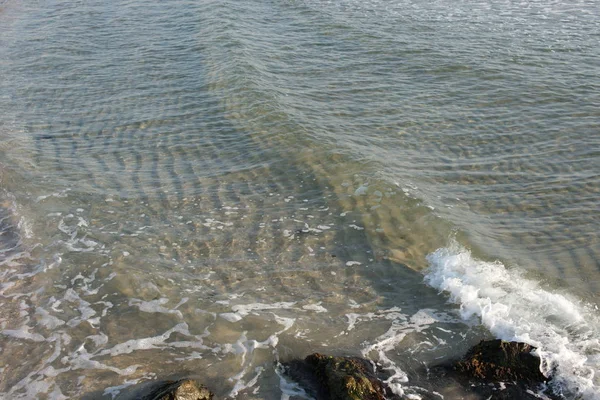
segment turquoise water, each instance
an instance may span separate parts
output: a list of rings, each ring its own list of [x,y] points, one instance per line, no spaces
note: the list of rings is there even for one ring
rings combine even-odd
[[[208,383],[219,398],[309,398],[281,376],[278,363],[316,351],[366,356],[393,373],[389,383],[405,398],[476,398],[465,389],[427,380],[427,368],[462,353],[484,337],[524,340],[539,347],[545,373],[553,377],[552,391],[567,398],[600,398],[599,252],[600,164],[600,8],[595,2],[560,2],[288,1],[181,1],[153,4],[133,0],[125,2],[0,2],[0,227],[3,231],[0,243],[0,398],[123,398],[130,386],[161,378],[192,375]]]

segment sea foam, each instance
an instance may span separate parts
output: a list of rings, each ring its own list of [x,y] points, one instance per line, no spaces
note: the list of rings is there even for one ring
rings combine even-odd
[[[542,360],[541,371],[551,379],[551,386],[554,391],[569,398],[600,399],[600,338],[600,327],[597,308],[570,297],[542,287],[540,282],[523,277],[522,273],[506,268],[501,262],[485,262],[472,257],[470,251],[452,242],[448,247],[439,249],[427,257],[430,266],[424,278],[427,284],[450,295],[450,301],[459,305],[462,318],[466,320],[477,319],[499,339],[525,342],[535,346]]]

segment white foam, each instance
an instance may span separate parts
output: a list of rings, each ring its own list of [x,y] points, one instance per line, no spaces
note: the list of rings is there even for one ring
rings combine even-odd
[[[220,316],[220,317],[230,322],[234,323],[239,321],[243,318],[240,314],[236,313],[222,313],[218,315]]]
[[[104,355],[109,354],[113,357],[123,354],[128,354],[135,351],[160,348],[166,346],[166,340],[169,339],[172,333],[177,332],[187,336],[190,336],[187,324],[183,323],[179,323],[174,327],[162,334],[156,336],[137,339],[132,339],[116,345],[109,349],[102,350],[102,351],[96,355]],[[203,348],[200,340],[197,347]],[[169,343],[169,345],[175,347],[177,343]]]
[[[138,299],[132,298],[134,299],[130,299],[129,304],[131,306],[133,305],[139,308],[140,311],[150,313],[155,313],[174,314],[180,318],[184,318],[182,314],[179,310],[176,310],[177,306],[172,309],[167,308],[162,306],[170,301],[168,298],[160,298],[155,300],[149,301],[145,301]]]
[[[211,218],[207,218],[204,223],[202,223],[203,226],[208,227],[212,229],[223,229],[223,227],[228,227],[233,226],[233,222],[222,222]]]
[[[296,320],[292,318],[281,317],[275,314],[272,314],[278,324],[283,325],[282,329],[271,335],[265,341],[259,341],[247,338],[247,332],[243,332],[238,340],[233,344],[226,344],[222,347],[221,351],[225,354],[231,353],[240,356],[240,361],[242,368],[240,372],[229,379],[231,381],[235,381],[234,387],[228,397],[236,397],[239,392],[256,385],[259,377],[265,369],[262,367],[255,368],[255,376],[246,382],[243,378],[250,373],[250,369],[253,362],[254,352],[258,349],[272,349],[273,353],[277,356],[276,347],[279,341],[278,336],[292,327]],[[295,303],[288,303],[293,305]]]
[[[121,385],[106,388],[103,393],[103,396],[108,396],[109,394],[113,400],[117,395],[119,395],[122,390],[127,388],[138,383],[139,383],[140,379],[134,379],[132,380],[127,380]]]
[[[326,312],[328,311],[325,307],[321,306],[321,302],[318,302],[320,303],[306,305],[302,306],[302,309],[312,311],[314,311],[318,313]]]
[[[41,342],[46,341],[45,337],[39,334],[29,332],[31,327],[24,325],[16,329],[5,329],[0,332],[1,334],[19,339],[30,340],[36,342]]]
[[[87,295],[92,295],[97,294],[101,286],[91,289],[90,284],[96,280],[95,276],[98,270],[99,269],[95,269],[90,275],[89,277],[85,277],[80,272],[78,275],[71,279],[71,284],[74,285],[77,281],[81,281],[82,285],[81,290]]]
[[[21,216],[17,225],[17,227],[22,233],[25,237],[29,239],[33,237],[33,226],[32,222],[27,219],[23,216]]]
[[[105,334],[101,332],[100,334],[87,336],[86,339],[90,339],[97,347],[104,345],[108,343],[108,336]]]
[[[175,326],[164,333],[156,336],[129,340],[125,342],[117,344],[110,348],[100,349],[90,353],[83,344],[73,353],[61,359],[62,364],[67,366],[65,370],[92,369],[108,370],[123,376],[128,376],[136,372],[138,365],[131,365],[122,369],[105,364],[93,359],[97,357],[104,357],[108,355],[115,357],[124,354],[129,354],[135,351],[154,349],[171,348],[187,348],[207,350],[208,348],[202,344],[202,336],[194,335],[190,334],[187,324],[181,323]],[[102,333],[99,335],[92,335],[85,338],[91,340],[95,346],[104,346],[108,341],[108,337]],[[61,343],[60,336],[55,335],[47,341],[56,340],[56,348],[54,354],[45,362],[48,364],[58,357],[60,353]],[[187,341],[167,342],[174,332],[191,337],[191,340]],[[15,390],[28,386],[31,381],[32,373]],[[71,340],[68,336],[63,335],[62,340],[66,345]]]
[[[281,400],[290,400],[291,397],[298,397],[306,399],[312,399],[312,397],[308,396],[304,389],[297,383],[286,379],[285,372],[283,371],[283,367],[278,361],[275,371],[279,378],[279,386],[282,393],[281,396]]]
[[[51,197],[62,198],[67,197],[67,192],[71,190],[72,189],[67,188],[59,192],[52,193],[47,195],[41,195],[36,198],[36,202],[39,202]]]
[[[408,381],[408,375],[389,357],[387,353],[395,350],[399,344],[403,341],[407,334],[414,332],[420,332],[428,328],[433,324],[437,322],[450,320],[452,318],[443,314],[437,314],[432,310],[426,309],[420,310],[410,317],[401,312],[401,308],[396,307],[386,310],[381,310],[375,313],[362,314],[354,314],[348,315],[349,321],[348,331],[356,324],[361,321],[377,319],[391,321],[391,325],[387,331],[375,339],[373,343],[365,345],[360,353],[366,358],[372,353],[376,353],[378,361],[384,369],[390,371],[391,375],[385,382],[395,394],[409,398],[415,394],[408,393],[405,386]]]
[[[348,332],[354,329],[359,319],[366,319],[370,320],[374,318],[375,314],[373,313],[362,314],[354,313],[347,313],[346,316],[348,320],[348,326],[345,332]]]
[[[348,303],[349,307],[354,309],[362,307],[355,301],[356,300],[350,299]]]
[[[60,326],[65,324],[65,322],[56,317],[52,315],[47,311],[40,307],[36,307],[36,314],[39,315],[38,323],[48,329],[52,330]]]
[[[536,347],[542,360],[542,372],[547,376],[552,376],[551,387],[558,393],[562,393],[570,398],[577,397],[584,399],[600,399],[600,346],[600,326],[597,315],[589,307],[574,299],[562,294],[551,292],[541,287],[538,282],[525,278],[517,271],[508,269],[499,262],[486,262],[473,258],[468,250],[453,242],[449,247],[439,249],[427,257],[430,267],[425,276],[426,283],[450,295],[450,301],[460,305],[461,317],[467,320],[476,318],[500,339],[526,342]]]
[[[62,362],[70,364],[70,365],[73,370],[82,369],[89,369],[108,370],[122,376],[127,376],[131,375],[137,371],[138,365],[132,365],[125,368],[121,369],[107,365],[95,360],[90,359],[93,356],[85,352],[81,354],[77,354],[73,356],[69,359],[69,357],[63,357]]]
[[[278,302],[270,304],[260,303],[254,303],[243,305],[236,305],[232,307],[232,310],[238,314],[239,316],[244,317],[254,311],[270,310],[277,309],[290,309],[297,303],[293,302]]]
[[[364,342],[361,352],[363,357],[370,358],[375,354],[374,358],[383,369],[390,371],[390,376],[385,382],[394,393],[405,398],[413,398],[409,396],[419,396],[415,393],[412,393],[414,388],[406,385],[408,381],[408,375],[388,356],[388,352],[396,352],[399,345],[407,335],[416,332],[421,332],[440,322],[458,322],[458,320],[450,315],[429,309],[423,309],[410,316],[406,314],[398,307],[393,307],[385,310],[360,314],[356,313],[345,314],[348,320],[348,328],[340,334],[347,334],[359,324],[377,320],[391,322],[387,331],[373,340],[371,343]]]
[[[78,308],[81,314],[81,317],[77,317],[72,319],[67,322],[67,326],[74,327],[80,324],[81,322],[86,321],[93,327],[94,321],[91,317],[96,316],[96,311],[92,308],[90,303],[82,299],[73,289],[70,288],[65,292],[64,299],[65,300],[72,303],[78,303],[79,307]]]
[[[50,394],[49,392],[48,399],[51,400],[67,400],[70,398],[63,394],[58,386],[59,385],[54,384],[54,389]]]
[[[31,372],[17,383],[11,387],[8,393],[1,393],[0,396],[3,400],[2,394],[7,394],[9,399],[18,398],[23,398],[27,399],[40,398],[39,394],[48,393],[49,389],[56,383],[51,382],[47,382],[59,374],[68,370],[70,368],[58,369],[58,370],[49,365],[59,357],[62,343],[67,344],[70,342],[70,337],[64,333],[62,335],[54,334],[46,340],[49,342],[54,342],[54,350],[48,358],[42,361],[40,369]],[[56,386],[55,389],[45,398],[61,400],[65,398]],[[22,389],[26,392],[21,394]]]
[[[235,398],[241,390],[245,390],[252,387],[257,383],[258,379],[264,370],[264,367],[258,367],[255,369],[256,375],[247,382],[242,379],[244,374],[248,371],[244,370],[235,376],[229,379],[235,381],[234,388],[230,391],[229,397]]]
[[[272,315],[275,317],[276,322],[284,327],[283,329],[275,333],[278,335],[286,331],[291,328],[294,324],[296,320],[297,319],[293,318],[281,317],[273,313]]]
[[[354,193],[355,196],[363,196],[367,194],[368,190],[368,185],[364,184],[357,188]]]

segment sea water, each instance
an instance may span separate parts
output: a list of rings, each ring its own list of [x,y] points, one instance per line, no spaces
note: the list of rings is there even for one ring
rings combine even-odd
[[[511,1],[289,0],[137,2],[0,1],[0,397],[8,399],[124,398],[134,385],[186,376],[205,382],[219,398],[296,399],[311,397],[282,373],[282,363],[315,352],[366,357],[387,370],[389,387],[406,399],[477,398],[466,389],[428,377],[430,368],[456,358],[480,340],[494,337],[536,345],[543,373],[552,378],[549,389],[565,399],[600,399],[600,238],[600,7],[594,2]]]

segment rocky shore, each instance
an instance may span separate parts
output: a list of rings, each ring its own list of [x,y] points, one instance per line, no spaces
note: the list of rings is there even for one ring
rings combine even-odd
[[[540,399],[536,394],[548,380],[540,371],[540,360],[535,354],[535,348],[525,343],[488,340],[474,346],[460,359],[430,368],[428,375],[430,379],[450,379],[469,389],[476,398],[490,400],[526,399]],[[334,356],[314,353],[302,360],[298,359],[292,360],[283,365],[283,372],[292,380],[298,383],[308,395],[318,400],[392,400],[405,398],[393,392],[385,383],[388,376],[373,363],[363,358],[350,356]],[[212,400],[214,396],[207,387],[193,380],[184,379],[176,381],[154,382],[132,393],[133,398],[144,400]],[[546,394],[547,398],[554,399],[552,395]]]

